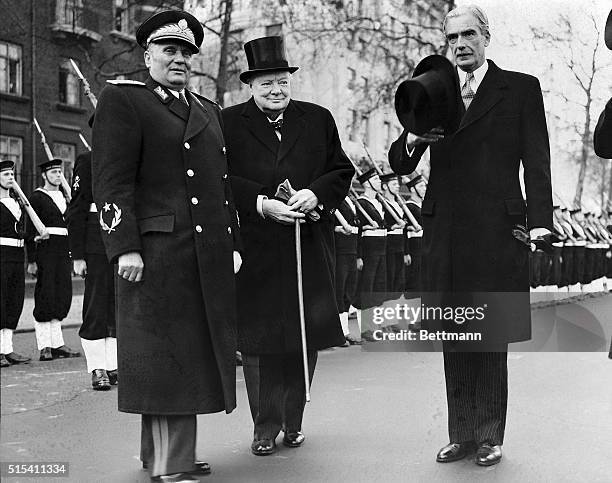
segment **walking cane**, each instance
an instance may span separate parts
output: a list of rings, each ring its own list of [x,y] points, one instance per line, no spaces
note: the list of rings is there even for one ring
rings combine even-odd
[[[298,294],[301,340],[302,345],[303,365],[306,402],[310,402],[310,388],[309,373],[307,357],[307,350],[304,306],[303,291],[302,266],[301,239],[301,234],[300,219],[295,219],[295,235],[296,257],[297,272]]]

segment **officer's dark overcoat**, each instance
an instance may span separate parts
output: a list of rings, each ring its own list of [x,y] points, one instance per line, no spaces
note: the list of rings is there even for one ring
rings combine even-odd
[[[291,100],[283,116],[282,138],[279,142],[265,115],[252,99],[244,103],[222,110],[232,183],[241,224],[241,234],[244,246],[244,263],[237,278],[239,327],[239,348],[246,353],[257,354],[290,353],[301,350],[300,340],[294,227],[282,225],[259,215],[256,208],[257,195],[262,194],[273,197],[279,184],[288,179],[296,190],[310,188],[325,207],[320,221],[304,223],[301,230],[304,294],[308,348],[314,350],[344,344],[334,293],[334,217],[332,213],[346,196],[354,170],[342,149],[334,120],[328,110],[314,104]]]
[[[489,60],[489,68],[468,110],[464,109],[457,80],[457,101],[464,114],[455,133],[447,133],[444,139],[431,145],[431,171],[426,194],[421,209],[423,230],[421,278],[423,292],[469,293],[466,306],[488,298],[484,325],[471,324],[475,331],[483,329],[491,342],[512,342],[530,339],[530,327],[528,249],[512,236],[514,224],[552,229],[552,203],[549,146],[542,96],[538,80],[531,76],[501,69]],[[414,171],[427,145],[420,145],[410,157],[406,151],[406,131],[393,144],[389,153],[390,165],[396,173],[407,174]],[[527,203],[523,199],[519,178],[519,166],[523,164]],[[489,295],[493,293],[505,293],[513,295]]]
[[[101,92],[93,128],[93,188],[108,258],[115,262],[122,253],[140,251],[144,262],[144,282],[132,283],[119,278],[117,282],[117,325],[119,377],[119,410],[127,412],[174,415],[230,411],[235,407],[235,279],[231,254],[238,246],[237,222],[228,176],[219,106],[201,97],[187,92],[190,108],[150,78],[144,85],[109,85]]]

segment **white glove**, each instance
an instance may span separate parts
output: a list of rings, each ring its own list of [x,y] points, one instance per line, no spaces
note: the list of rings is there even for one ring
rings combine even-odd
[[[240,254],[238,251],[234,251],[233,254],[234,273],[237,274],[241,267],[242,263],[242,259]]]

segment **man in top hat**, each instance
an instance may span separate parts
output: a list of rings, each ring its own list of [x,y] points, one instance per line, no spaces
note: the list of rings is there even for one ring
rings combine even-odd
[[[600,116],[594,132],[594,149],[597,155],[603,158],[612,159],[612,97],[607,103],[604,110]],[[612,9],[607,18],[604,34],[605,45],[612,51]]]
[[[38,235],[32,223],[28,223],[26,231],[27,267],[28,273],[36,278],[34,297],[34,327],[41,361],[49,361],[55,358],[80,357],[80,353],[71,349],[65,345],[62,332],[61,323],[70,310],[72,298],[72,269],[69,251],[67,225],[64,217],[67,206],[66,194],[61,189],[62,159],[45,160],[39,165],[44,183],[43,187],[37,188],[30,197],[30,203],[49,233],[49,239],[36,241]]]
[[[116,291],[117,309],[118,369],[121,379],[118,389],[119,411],[142,414],[140,459],[155,481],[197,481],[195,474],[211,472],[209,465],[195,461],[196,433],[196,415],[235,409],[235,354],[236,348],[235,273],[240,264],[238,224],[229,180],[219,106],[187,89],[193,57],[199,51],[204,31],[195,17],[183,11],[171,10],[154,14],[139,27],[135,38],[145,50],[144,59],[150,75],[145,82],[116,81],[105,87],[100,95],[93,125],[93,194],[108,260],[117,266]]]
[[[410,173],[415,170],[424,151],[430,147],[431,171],[426,194],[421,208],[423,228],[422,291],[436,293],[437,302],[450,300],[454,304],[476,299],[487,304],[486,319],[460,325],[450,321],[427,320],[430,329],[478,331],[484,344],[467,348],[478,352],[462,352],[464,345],[444,343],[444,355],[450,443],[438,452],[437,462],[449,462],[464,458],[473,449],[477,449],[476,463],[485,467],[501,461],[507,409],[507,344],[530,339],[530,317],[528,249],[512,235],[515,224],[527,226],[532,239],[545,236],[552,228],[552,201],[548,137],[542,96],[538,80],[532,76],[500,69],[495,63],[485,58],[485,50],[490,41],[488,21],[483,9],[472,5],[455,8],[444,18],[443,29],[457,68],[449,71],[433,65],[425,83],[413,80],[420,88],[435,92],[428,83],[439,84],[435,78],[444,77],[443,86],[455,86],[455,98],[451,89],[439,88],[442,108],[432,102],[431,119],[414,110],[415,122],[404,122],[408,127],[390,149],[390,164],[397,173]],[[519,180],[519,166],[523,163],[527,202],[523,201]],[[504,292],[503,296],[487,296],[492,292]]]
[[[305,386],[301,344],[294,221],[304,220],[301,231],[303,282],[308,368],[312,379],[319,350],[344,344],[345,340],[339,322],[334,292],[334,212],[347,194],[354,170],[342,149],[334,119],[328,110],[317,105],[291,99],[291,76],[298,68],[287,63],[282,37],[271,36],[253,40],[244,44],[249,69],[240,74],[240,80],[249,86],[252,97],[246,102],[223,110],[224,130],[227,143],[229,167],[243,234],[244,250],[244,266],[237,278],[238,338],[254,427],[252,452],[258,456],[274,453],[276,436],[284,429],[283,444],[295,448],[303,443],[302,420],[305,403]],[[295,192],[286,203],[275,198],[278,185],[289,180]],[[318,221],[311,219],[316,210]]]
[[[114,266],[108,261],[102,239],[102,231],[99,221],[98,208],[93,201],[91,167],[91,152],[86,152],[77,157],[73,171],[72,198],[67,208],[66,217],[68,228],[68,236],[74,272],[84,278],[85,284],[82,313],[83,322],[79,330],[81,342],[87,363],[87,370],[92,376],[92,389],[100,391],[108,390],[117,383],[117,347],[115,321]]]
[[[7,367],[13,364],[26,363],[31,359],[13,351],[12,335],[17,326],[23,307],[25,286],[24,271],[23,213],[20,204],[11,195],[11,188],[14,182],[14,162],[9,160],[0,160],[0,307],[0,367]]]

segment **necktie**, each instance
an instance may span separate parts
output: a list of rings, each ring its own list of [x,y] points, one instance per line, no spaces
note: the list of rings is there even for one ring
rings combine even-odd
[[[273,128],[275,130],[281,131],[283,123],[283,119],[282,118],[275,121],[270,122],[270,124]]]
[[[468,109],[475,95],[474,91],[472,90],[471,83],[474,79],[474,76],[472,72],[467,73],[464,85],[462,86],[461,93],[464,104],[466,110]]]
[[[184,93],[185,92],[179,92],[179,98],[185,105],[189,106],[189,104]]]

